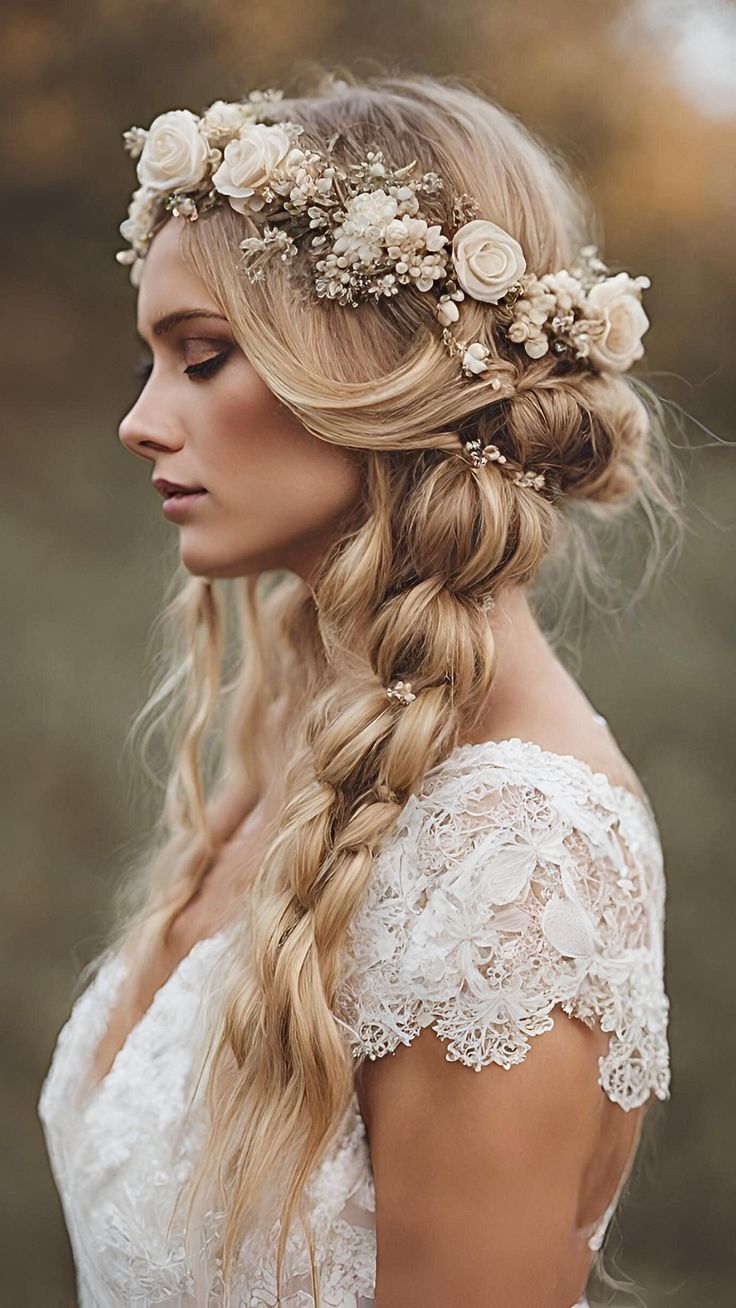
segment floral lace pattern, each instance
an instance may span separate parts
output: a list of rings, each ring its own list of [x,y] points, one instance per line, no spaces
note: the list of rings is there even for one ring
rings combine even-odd
[[[378,861],[365,902],[353,923],[350,956],[353,969],[344,986],[348,1008],[340,1015],[350,1029],[354,1055],[383,1056],[430,1024],[448,1044],[448,1056],[476,1069],[494,1061],[507,1069],[524,1059],[532,1038],[555,1025],[549,1011],[558,1003],[568,1013],[611,1034],[608,1051],[600,1061],[600,1083],[610,1098],[628,1110],[644,1103],[652,1090],[660,1100],[669,1097],[669,1061],[666,1034],[669,1004],[663,985],[663,921],[665,890],[660,843],[652,809],[632,792],[564,757],[548,754],[530,743],[512,740],[462,748],[441,766],[440,785],[433,774],[402,812],[401,855]]]
[[[599,1081],[610,1098],[630,1109],[651,1091],[666,1099],[669,1083],[662,940],[665,888],[657,828],[649,804],[580,762],[515,740],[461,747],[428,774],[375,858],[368,894],[353,926],[339,1008],[355,1058],[383,1056],[430,1024],[447,1043],[448,1057],[477,1068],[494,1061],[507,1068],[523,1059],[532,1036],[550,1028],[553,1004],[612,1033]],[[146,1307],[223,1308],[224,1295],[218,1251],[224,1214],[209,1210],[195,1233],[196,1251],[185,1246],[183,1219],[171,1220],[177,1193],[196,1163],[205,1133],[204,1078],[193,1086],[218,996],[218,968],[231,938],[229,929],[197,943],[162,986],[100,1083],[90,1090],[87,1077],[126,969],[120,957],[105,964],[75,1003],[58,1039],[38,1104],[74,1254],[80,1308]],[[329,1151],[309,1182],[307,1195],[324,1308],[373,1308],[375,1293],[375,1196],[366,1134],[355,1095]],[[275,1257],[276,1227],[248,1237],[240,1252],[234,1304],[270,1308],[276,1304]],[[286,1308],[314,1308],[307,1247],[297,1226],[288,1244],[281,1301]],[[588,1247],[599,1249],[624,1183],[591,1234]]]

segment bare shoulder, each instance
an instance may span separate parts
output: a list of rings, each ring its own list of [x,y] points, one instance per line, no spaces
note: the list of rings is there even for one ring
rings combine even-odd
[[[597,712],[579,687],[570,678],[570,686],[555,686],[530,696],[526,700],[505,706],[500,711],[486,717],[468,739],[474,742],[515,738],[537,744],[542,749],[551,753],[577,758],[594,771],[604,773],[613,785],[626,787],[643,799],[643,787],[637,772],[605,718]]]

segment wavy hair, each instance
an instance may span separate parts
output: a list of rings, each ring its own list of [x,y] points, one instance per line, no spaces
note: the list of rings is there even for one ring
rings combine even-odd
[[[598,572],[604,592],[612,583],[607,565],[595,561],[594,534],[642,514],[651,531],[650,577],[662,561],[667,526],[681,526],[678,479],[657,394],[639,379],[596,373],[552,353],[534,361],[500,332],[497,309],[467,298],[462,307],[464,334],[489,346],[489,372],[470,383],[447,354],[423,293],[412,289],[355,310],[309,297],[303,259],[272,263],[264,281],[247,283],[238,267],[238,241],[257,231],[249,218],[222,206],[182,229],[182,253],[227,317],[237,342],[269,388],[315,437],[362,453],[363,492],[310,586],[292,573],[268,572],[221,582],[188,576],[165,608],[167,669],[132,727],[145,746],[160,724],[176,723],[156,838],[118,893],[118,922],[105,956],[133,939],[140,955],[153,948],[201,885],[235,824],[264,790],[268,717],[278,711],[288,731],[289,761],[278,825],[243,901],[224,999],[207,1054],[208,1137],[191,1191],[215,1177],[224,1195],[223,1270],[228,1283],[240,1244],[272,1201],[281,1218],[276,1271],[280,1287],[286,1239],[309,1177],[323,1157],[350,1101],[356,1068],[335,1013],[348,929],[366,891],[374,855],[429,768],[442,761],[477,723],[495,677],[493,622],[484,602],[507,586],[534,584],[541,566],[560,561],[576,587]],[[568,266],[582,244],[597,240],[595,217],[571,168],[509,113],[463,82],[417,74],[381,74],[363,79],[320,72],[314,88],[273,105],[273,113],[304,124],[303,142],[349,163],[380,147],[390,163],[417,162],[445,178],[445,190],[423,202],[432,220],[450,228],[452,195],[470,191],[485,215],[515,235],[536,275]],[[461,455],[461,437],[497,443],[512,465],[545,472],[561,492],[555,502],[507,478],[495,463],[476,469]],[[404,708],[387,700],[384,687],[398,676],[410,678],[417,699]],[[217,799],[234,777],[241,800],[217,823]],[[229,619],[235,623],[235,656],[229,677],[224,666]]]

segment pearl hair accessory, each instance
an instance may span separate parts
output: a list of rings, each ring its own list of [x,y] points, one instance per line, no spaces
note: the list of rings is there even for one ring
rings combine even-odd
[[[482,466],[489,462],[497,462],[503,465],[507,464],[507,459],[495,444],[481,445],[480,439],[474,438],[466,441],[465,445],[470,457],[470,461],[476,466]],[[545,476],[544,472],[534,473],[529,470],[509,470],[509,476],[516,484],[540,490],[545,486]]]
[[[270,259],[291,260],[302,247],[307,252],[315,295],[355,309],[364,300],[393,296],[407,285],[434,296],[433,314],[441,329],[441,340],[463,377],[499,392],[502,381],[492,375],[491,349],[483,340],[467,341],[454,332],[465,297],[494,307],[487,334],[491,340],[494,329],[534,360],[549,352],[598,371],[622,372],[644,353],[641,338],[650,324],[639,300],[650,278],[621,272],[611,276],[592,244],[583,247],[574,266],[538,276],[526,271],[526,258],[517,239],[493,221],[478,216],[479,202],[465,192],[453,198],[450,234],[423,213],[422,202],[444,191],[444,181],[434,170],[417,174],[416,160],[402,166],[389,166],[380,150],[369,150],[361,161],[344,167],[330,156],[340,132],[334,134],[323,153],[299,145],[304,126],[277,116],[282,90],[254,90],[238,102],[215,101],[199,116],[184,108],[160,113],[147,129],[132,127],[123,133],[124,147],[137,163],[138,184],[119,230],[130,246],[116,253],[117,262],[130,267],[130,282],[138,287],[143,262],[155,233],[170,214],[193,222],[217,204],[227,204],[256,223],[260,234],[241,240],[242,266],[250,282],[261,282]],[[473,440],[463,442],[474,466],[507,461],[496,448]],[[545,474],[520,469],[510,474],[518,485],[541,490]]]
[[[386,694],[387,698],[396,700],[405,705],[416,699],[416,695],[411,690],[411,682],[398,679],[391,683],[386,689]]]

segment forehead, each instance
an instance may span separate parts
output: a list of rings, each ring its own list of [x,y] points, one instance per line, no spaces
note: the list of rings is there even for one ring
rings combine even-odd
[[[218,312],[218,307],[208,293],[199,276],[184,262],[179,249],[183,222],[188,220],[180,218],[170,218],[154,236],[143,261],[138,292],[138,326],[143,326],[184,305],[192,304]]]

